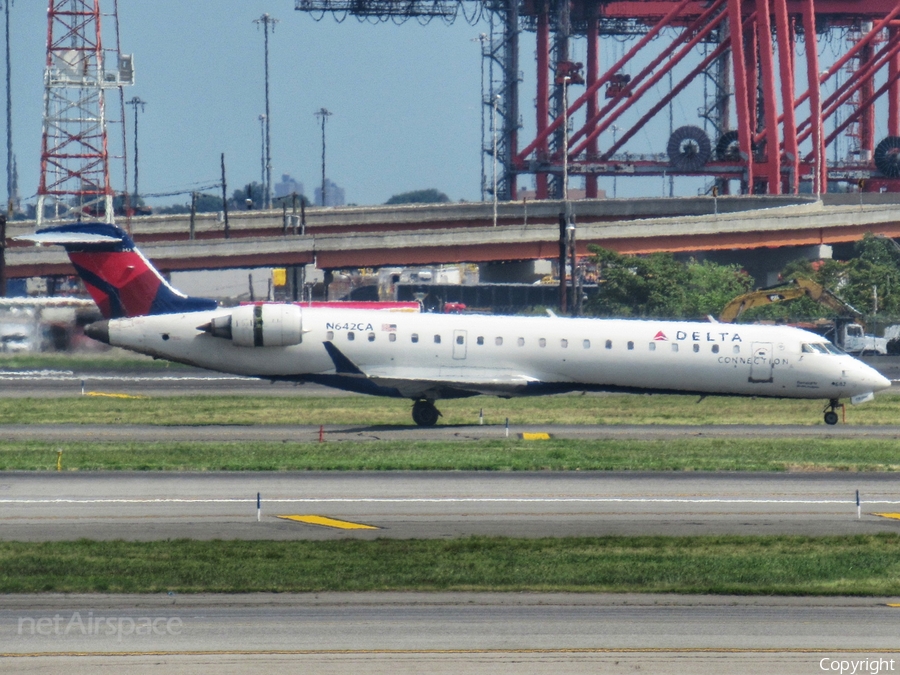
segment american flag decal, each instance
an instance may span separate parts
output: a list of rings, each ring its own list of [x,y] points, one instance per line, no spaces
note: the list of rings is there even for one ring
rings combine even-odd
[[[397,330],[397,328],[396,324],[382,324],[382,331],[387,332],[393,332]]]

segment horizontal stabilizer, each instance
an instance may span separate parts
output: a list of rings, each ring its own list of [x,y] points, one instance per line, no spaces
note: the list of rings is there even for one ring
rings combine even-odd
[[[83,232],[44,231],[35,233],[17,236],[12,239],[40,244],[71,245],[78,244],[102,244],[107,243],[120,242],[121,238],[102,234]]]

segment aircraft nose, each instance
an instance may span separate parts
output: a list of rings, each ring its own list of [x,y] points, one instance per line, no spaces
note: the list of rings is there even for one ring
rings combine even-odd
[[[891,380],[884,376],[879,372],[870,366],[865,365],[857,371],[857,376],[861,385],[865,388],[871,391],[877,391],[889,388],[892,386]]]
[[[884,376],[879,373],[877,373],[878,376],[876,380],[875,389],[880,390],[890,388],[892,385],[892,381],[888,378]]]

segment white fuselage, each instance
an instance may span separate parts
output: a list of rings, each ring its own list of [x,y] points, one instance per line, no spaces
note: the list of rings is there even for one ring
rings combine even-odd
[[[890,387],[890,381],[849,355],[824,351],[822,344],[834,349],[820,336],[792,327],[641,320],[392,313],[377,311],[303,307],[298,318],[302,323],[302,341],[288,346],[244,346],[201,329],[214,318],[229,314],[230,309],[110,320],[107,327],[110,345],[218,371],[276,379],[317,380],[355,390],[362,379],[385,389],[371,393],[433,399],[483,393],[507,396],[571,389],[672,392],[825,399],[847,398]],[[328,342],[359,371],[349,373],[326,347]]]

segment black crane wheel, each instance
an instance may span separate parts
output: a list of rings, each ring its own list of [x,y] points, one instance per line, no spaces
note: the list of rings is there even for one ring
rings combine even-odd
[[[874,162],[878,170],[885,176],[891,178],[900,178],[900,137],[894,136],[888,136],[878,143],[874,151]]]
[[[709,160],[711,156],[711,145],[709,137],[701,128],[694,126],[683,126],[673,132],[667,144],[667,153],[671,164],[674,168],[685,171],[692,171],[701,169]]]

